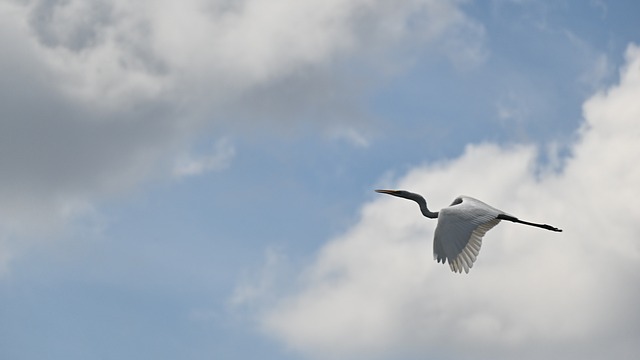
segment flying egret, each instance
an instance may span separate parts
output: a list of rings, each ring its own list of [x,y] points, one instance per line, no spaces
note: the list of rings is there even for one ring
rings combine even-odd
[[[561,232],[562,230],[546,224],[541,224],[524,221],[495,208],[479,200],[466,196],[458,196],[449,207],[444,208],[439,212],[433,212],[428,209],[426,201],[421,195],[403,190],[374,190],[377,192],[407,199],[417,202],[423,215],[429,218],[438,218],[434,236],[434,258],[437,262],[448,263],[452,271],[460,273],[464,270],[467,274],[477,258],[484,234],[503,220],[538,227],[552,231]]]

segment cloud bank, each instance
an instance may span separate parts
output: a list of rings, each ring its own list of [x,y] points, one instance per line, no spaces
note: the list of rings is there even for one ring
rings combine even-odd
[[[0,198],[0,237],[65,223],[99,200],[127,191],[153,176],[171,177],[179,175],[201,173],[232,159],[227,149],[220,159],[206,155],[190,154],[191,164],[175,167],[198,132],[241,119],[250,127],[270,117],[264,107],[251,112],[254,102],[247,101],[269,93],[268,104],[289,104],[289,94],[272,91],[288,81],[298,84],[295,95],[300,98],[317,96],[314,71],[327,72],[334,66],[372,51],[382,54],[410,39],[425,43],[470,24],[454,3],[436,0],[387,1],[383,0],[316,1],[262,1],[190,0],[182,1],[26,0],[0,3],[0,45],[5,50],[0,58],[0,107],[4,110],[0,122]]]
[[[378,184],[384,187],[405,189],[422,193],[434,209],[448,205],[457,194],[471,195],[524,219],[551,223],[565,230],[558,234],[505,222],[487,233],[477,262],[469,275],[458,275],[432,260],[432,235],[436,223],[422,217],[414,203],[382,196],[363,206],[360,220],[344,234],[328,242],[298,278],[298,289],[269,303],[259,317],[263,330],[293,350],[312,358],[356,358],[521,359],[559,358],[568,359],[629,359],[640,353],[640,313],[636,310],[640,297],[640,210],[634,201],[640,197],[640,122],[640,48],[631,44],[626,52],[626,63],[621,70],[619,83],[590,97],[583,105],[584,122],[568,157],[540,166],[541,149],[531,146],[502,146],[487,144],[469,146],[460,158],[416,167],[393,183]]]

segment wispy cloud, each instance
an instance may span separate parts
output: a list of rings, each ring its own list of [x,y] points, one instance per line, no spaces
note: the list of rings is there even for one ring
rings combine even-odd
[[[356,147],[365,148],[370,145],[370,141],[367,136],[357,129],[353,128],[345,128],[341,127],[332,130],[329,137],[336,139],[344,140]]]
[[[288,264],[286,256],[283,252],[273,248],[268,248],[265,252],[265,261],[259,271],[261,276],[257,279],[250,277],[245,278],[235,289],[230,299],[230,304],[236,308],[255,305],[263,306],[270,303],[276,299],[276,291],[279,287],[278,281],[282,279],[282,275]]]
[[[401,356],[420,358],[445,356],[462,359],[561,358],[572,359],[630,358],[639,352],[640,316],[633,310],[640,299],[636,284],[640,281],[639,210],[631,200],[639,197],[640,170],[634,164],[640,156],[639,135],[640,104],[636,100],[640,95],[640,48],[630,45],[619,83],[594,96],[584,103],[584,124],[563,168],[559,170],[537,166],[538,149],[531,146],[500,146],[488,144],[469,147],[461,157],[438,165],[417,167],[391,185],[423,193],[434,208],[445,206],[459,193],[477,196],[495,206],[523,218],[552,223],[564,229],[563,233],[557,234],[510,224],[502,224],[487,234],[477,264],[469,275],[454,274],[431,258],[431,240],[435,223],[421,217],[414,203],[383,197],[363,206],[360,220],[350,229],[324,246],[313,263],[308,266],[297,279],[301,289],[281,296],[278,302],[260,315],[263,330],[310,358],[396,358]]]
[[[217,141],[214,147],[212,153],[208,154],[192,155],[183,155],[176,163],[173,169],[173,175],[180,178],[199,175],[207,172],[223,170],[229,166],[235,156],[236,150],[232,143],[227,138]]]

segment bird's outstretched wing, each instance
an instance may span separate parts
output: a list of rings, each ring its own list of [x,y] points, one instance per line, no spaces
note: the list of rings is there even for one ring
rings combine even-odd
[[[440,211],[434,237],[434,258],[437,262],[448,263],[452,271],[460,273],[464,271],[468,273],[476,259],[480,250],[483,235],[501,221],[496,217],[503,212],[488,205],[476,199],[468,197],[458,197],[450,206]]]

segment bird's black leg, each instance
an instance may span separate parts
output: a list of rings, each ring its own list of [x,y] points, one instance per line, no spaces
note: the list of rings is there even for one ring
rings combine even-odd
[[[510,221],[513,222],[537,227],[557,232],[562,232],[562,230],[560,229],[547,224],[543,224],[533,223],[521,220],[515,217],[505,214],[498,214],[497,219]]]

